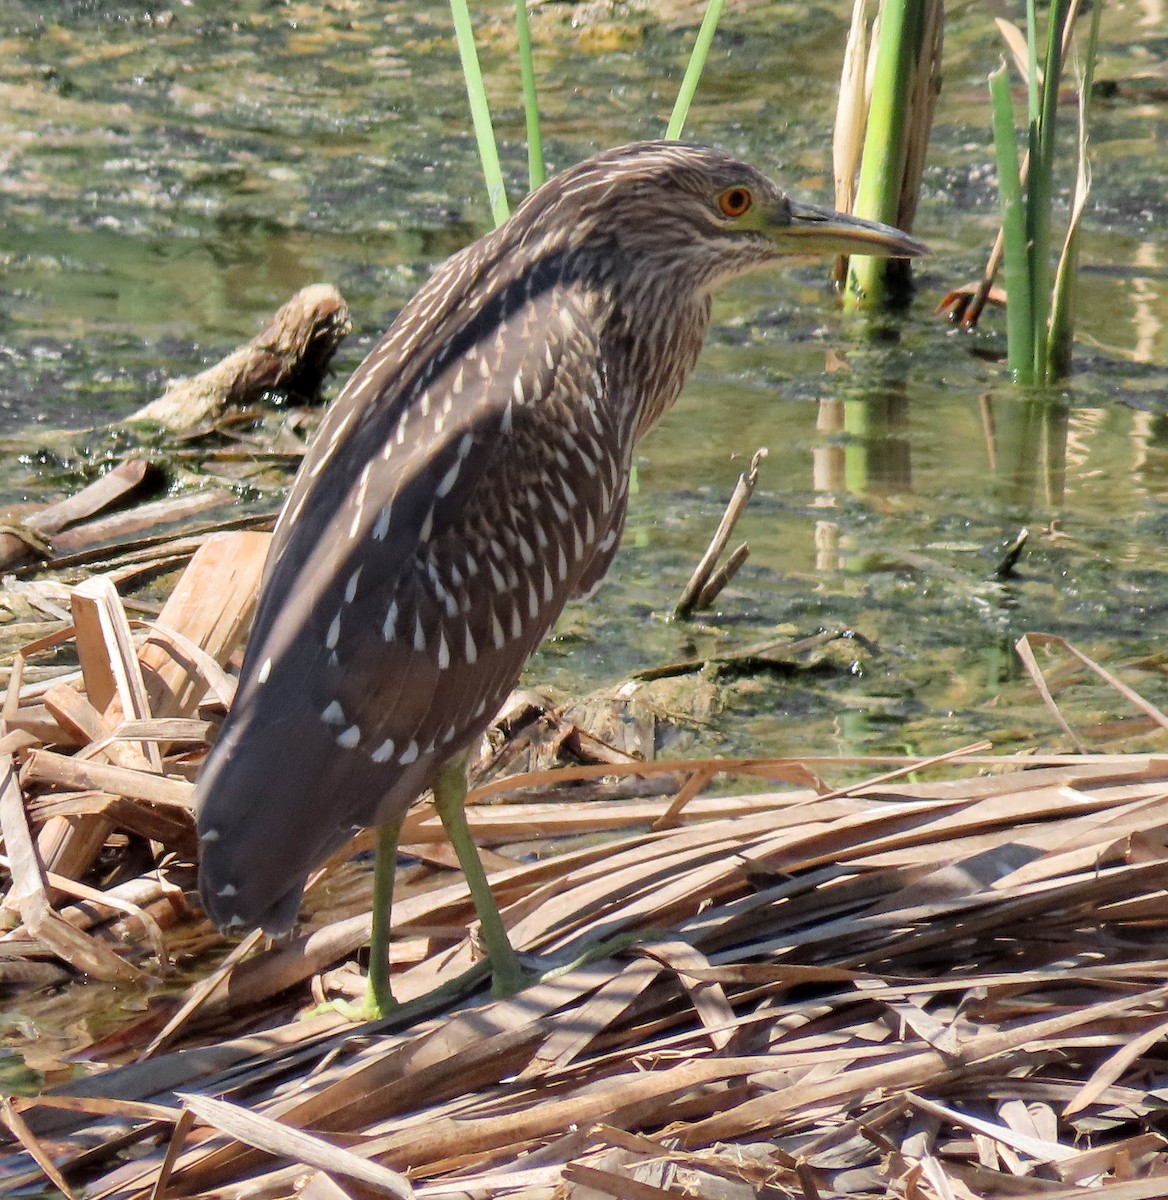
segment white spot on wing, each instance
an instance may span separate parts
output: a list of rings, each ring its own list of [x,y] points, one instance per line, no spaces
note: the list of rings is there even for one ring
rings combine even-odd
[[[272,664],[272,659],[268,657],[264,659],[257,673],[257,682],[261,684],[266,682],[270,675]]]
[[[352,573],[347,582],[345,590],[345,599],[346,603],[352,603],[355,597],[357,588],[362,569],[359,565]]]
[[[449,665],[450,660],[449,649],[444,632],[440,631],[437,658],[437,663],[439,670],[445,670]]]
[[[403,765],[407,765],[415,761],[418,756],[418,747],[416,741],[412,740],[402,753],[400,757],[400,761]]]
[[[389,605],[382,628],[382,637],[387,642],[393,641],[396,633],[396,625],[398,608],[396,600]]]
[[[379,541],[384,540],[386,536],[390,525],[392,512],[392,503],[388,503],[381,509],[372,531],[375,539]]]
[[[465,640],[465,656],[468,664],[473,664],[477,659],[477,646],[472,635],[469,624],[466,629]]]
[[[382,763],[388,761],[393,755],[395,744],[393,738],[387,738],[371,753],[371,758],[373,762]]]
[[[223,898],[229,898],[238,894],[238,889],[232,884],[228,883],[221,888],[217,890],[216,895]]]
[[[361,733],[359,726],[353,724],[336,736],[336,743],[343,748],[350,749],[354,748],[360,743]]]
[[[359,476],[357,493],[354,503],[354,512],[349,532],[349,539],[356,539],[364,512],[364,502],[373,463],[366,463]]]
[[[331,650],[335,648],[338,642],[341,624],[341,617],[339,611],[331,623],[327,632],[325,640],[326,647]]]
[[[440,498],[444,497],[449,493],[457,479],[461,468],[461,460],[458,460],[450,467],[439,483],[436,489],[436,495]]]
[[[332,725],[339,725],[345,723],[345,718],[343,710],[339,702],[334,700],[321,712],[321,719],[324,723]]]

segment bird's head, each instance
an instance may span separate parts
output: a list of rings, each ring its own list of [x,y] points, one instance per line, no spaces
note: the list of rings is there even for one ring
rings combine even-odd
[[[849,253],[888,257],[914,257],[928,253],[923,244],[897,229],[792,199],[762,172],[718,149],[687,143],[660,141],[635,143],[602,153],[562,172],[529,197],[512,218],[517,236],[536,252],[554,249],[554,242],[608,259],[617,271],[653,266],[655,278],[695,284],[703,290],[747,269],[782,257]]]

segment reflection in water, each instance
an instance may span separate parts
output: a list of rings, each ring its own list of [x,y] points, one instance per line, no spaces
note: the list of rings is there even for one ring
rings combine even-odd
[[[981,398],[980,403],[987,442],[987,455],[1000,494],[1026,521],[1030,512],[1060,508],[1064,501],[1066,481],[1069,407],[1061,398],[1036,397],[1022,394],[1021,388],[1018,395],[1002,392]]]
[[[840,395],[819,399],[815,429],[822,439],[813,449],[812,485],[816,494],[815,507],[835,507],[837,495],[844,492],[871,502],[895,496],[912,490],[912,464],[910,443],[906,435],[910,427],[910,403],[907,391],[908,357],[901,355],[883,355],[857,371],[838,358],[831,379],[837,383]],[[815,538],[817,571],[847,570],[848,558],[840,553],[841,539],[837,525],[821,519],[816,525]],[[848,540],[848,552],[865,552],[865,547]]]
[[[1168,348],[1164,336],[1165,323],[1162,314],[1164,295],[1164,258],[1161,245],[1144,240],[1137,248],[1131,283],[1131,296],[1134,310],[1132,328],[1135,336],[1131,356],[1137,362],[1149,363],[1168,359]],[[1149,274],[1140,274],[1140,268],[1147,270]]]

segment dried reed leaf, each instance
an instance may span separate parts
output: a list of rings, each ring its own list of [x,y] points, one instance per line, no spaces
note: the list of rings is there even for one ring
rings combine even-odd
[[[580,1056],[604,1030],[624,1016],[641,995],[661,974],[662,967],[660,963],[634,962],[627,965],[604,985],[579,1010],[571,1023],[553,1032],[519,1075],[519,1079],[536,1078],[550,1069],[563,1068]]]
[[[1005,43],[1015,68],[1023,80],[1027,79],[1029,74],[1027,41],[1025,33],[1013,22],[997,16],[993,21]],[[1038,82],[1041,87],[1042,66],[1038,66]]]
[[[591,1192],[596,1192],[622,1200],[668,1200],[682,1194],[671,1188],[665,1189],[638,1180],[626,1174],[591,1167],[581,1163],[568,1163],[563,1170],[564,1178],[570,1182],[582,1184]],[[568,1194],[576,1197],[577,1192],[573,1191]]]
[[[15,1108],[11,1100],[0,1095],[0,1116],[13,1135],[29,1154],[45,1174],[46,1178],[69,1200],[77,1200],[76,1195],[54,1163],[52,1157],[29,1128]]]
[[[1024,640],[1031,645],[1056,645],[1081,662],[1130,703],[1162,728],[1168,730],[1168,716],[1160,709],[1146,700],[1131,688],[1065,639],[1056,635],[1040,633],[1024,634]]]
[[[1064,1118],[1077,1114],[1089,1106],[1135,1062],[1141,1058],[1150,1048],[1168,1035],[1168,1020],[1156,1024],[1119,1048],[1115,1053],[1103,1061],[1071,1101],[1064,1106],[1062,1114]]]
[[[957,1126],[967,1128],[1042,1163],[1055,1163],[1076,1156],[1074,1148],[1047,1141],[1011,1128],[1007,1125],[998,1125],[961,1112],[912,1093],[907,1093],[906,1098],[913,1107]]]
[[[691,945],[683,942],[655,942],[640,949],[640,954],[660,962],[678,975],[687,991],[702,1024],[709,1032],[710,1042],[715,1050],[722,1050],[732,1039],[735,1014],[719,982],[707,979],[700,979],[694,974],[710,967],[708,959]]]
[[[1121,1172],[1125,1174],[1151,1164],[1152,1156],[1161,1156],[1168,1145],[1168,1140],[1162,1134],[1150,1132],[1123,1139],[1118,1142],[1081,1152],[1057,1164],[1056,1171],[1065,1182],[1084,1182],[1109,1172]]]
[[[834,206],[841,212],[853,213],[856,175],[859,169],[868,107],[864,83],[866,71],[866,40],[865,17],[868,0],[853,0],[851,20],[844,54],[833,139]]]
[[[154,918],[138,906],[107,891],[100,890],[63,876],[46,871],[45,878],[47,885],[59,893],[78,899],[87,900],[96,905],[128,915],[141,922],[147,939],[155,956],[164,967],[170,962],[162,932]],[[0,864],[12,872],[11,860],[5,855],[0,855]]]
[[[274,1155],[284,1157],[361,1181],[398,1200],[413,1200],[415,1193],[408,1179],[396,1172],[334,1145],[323,1139],[228,1102],[201,1095],[188,1094],[181,1097],[185,1106],[201,1120],[238,1140]]]

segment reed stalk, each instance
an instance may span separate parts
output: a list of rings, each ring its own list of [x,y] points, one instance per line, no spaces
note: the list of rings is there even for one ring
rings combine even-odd
[[[1076,185],[1071,214],[1055,281],[1049,329],[1047,359],[1052,378],[1064,378],[1069,375],[1072,349],[1081,224],[1090,188],[1090,170],[1087,149],[1090,101],[1092,90],[1102,6],[1096,3],[1092,9],[1088,42],[1078,88],[1079,116]]]
[[[506,221],[510,213],[490,111],[474,40],[474,35],[467,0],[450,0],[457,43],[472,116],[472,121],[493,219],[498,226]]]
[[[516,0],[516,26],[521,79],[524,101],[529,173],[529,188],[533,191],[545,181],[545,175],[540,120],[529,23],[526,8],[526,0]]]
[[[939,78],[943,22],[943,0],[882,0],[874,28],[867,70],[871,82],[858,183],[851,211],[859,216],[910,230],[915,211]],[[862,104],[857,81],[863,77],[862,15],[854,10],[840,98],[841,114],[837,120],[836,157],[837,205],[850,189],[843,176],[855,174],[855,162],[840,161],[842,144],[856,145],[857,104]],[[846,272],[837,263],[835,279],[845,279],[845,302],[851,306],[878,305],[908,284],[907,265],[903,262],[854,255]]]
[[[1051,0],[1041,70],[1035,0],[1028,0],[1025,51],[1015,55],[1026,74],[1028,175],[1021,181],[1012,102],[1005,65],[990,76],[996,154],[1002,215],[1007,289],[1007,365],[1016,382],[1045,387],[1069,374],[1081,218],[1091,182],[1086,154],[1089,96],[1098,41],[1100,5],[1094,7],[1079,92],[1078,156],[1074,200],[1057,270],[1052,273],[1052,206],[1054,197],[1058,91],[1073,28],[1082,0]],[[1013,47],[1021,35],[1007,33]]]
[[[711,0],[707,6],[671,116],[667,126],[665,137],[671,140],[680,138],[693,99],[703,71],[724,4],[724,0]]]

